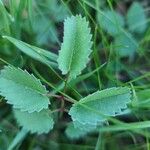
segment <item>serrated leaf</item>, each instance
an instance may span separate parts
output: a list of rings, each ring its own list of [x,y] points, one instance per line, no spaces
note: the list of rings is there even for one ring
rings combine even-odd
[[[124,34],[121,34],[115,37],[114,48],[116,52],[120,57],[124,57],[133,56],[135,53],[138,47],[138,43],[137,42],[134,38],[129,32],[128,35],[128,36]]]
[[[26,71],[9,66],[5,66],[5,67],[2,71],[1,69],[0,80],[0,95],[4,96],[9,104],[12,104],[14,108],[18,108],[22,110],[23,111],[33,112],[36,111],[41,111],[42,109],[46,109],[48,108],[49,100],[47,96],[44,96],[48,93],[47,92],[45,88],[41,83],[40,80],[36,79],[34,75],[32,73],[31,75]]]
[[[14,114],[17,121],[19,125],[23,127],[23,129],[24,129],[31,132],[32,133],[39,133],[37,134],[47,133],[52,129],[53,129],[54,122],[48,111],[49,110],[43,110],[39,112],[27,113],[29,112],[21,112],[20,110],[16,109],[14,109]]]
[[[61,46],[61,49],[59,53],[58,62],[59,68],[62,72],[62,74],[69,74],[69,78],[72,79],[76,78],[76,76],[80,74],[82,70],[86,67],[87,61],[88,63],[89,58],[88,58],[91,52],[91,48],[92,44],[91,39],[92,35],[90,33],[89,23],[87,22],[85,18],[83,18],[79,15],[75,16],[73,16],[69,18],[66,19],[64,23],[64,35],[63,42]]]
[[[119,34],[120,32],[120,28],[124,26],[125,22],[124,24],[124,19],[122,15],[117,12],[108,10],[106,10],[102,13],[104,14],[98,14],[98,21],[102,29],[109,33],[110,35],[115,36]]]
[[[97,125],[102,123],[107,120],[107,117],[110,116],[114,116],[119,115],[122,111],[122,109],[126,109],[127,108],[127,104],[128,102],[129,104],[131,95],[130,94],[130,89],[126,87],[120,87],[116,88],[111,88],[100,91],[98,91],[82,99],[78,102],[74,104],[73,105],[70,110],[69,113],[71,116],[73,121],[78,122],[84,125],[86,124],[93,125]]]
[[[31,45],[16,39],[8,36],[4,36],[2,37],[8,40],[12,43],[20,50],[27,55],[49,66],[50,65],[54,66],[52,67],[57,67],[57,62],[56,64],[57,56],[57,55],[49,51],[47,51],[37,47]]]
[[[146,15],[144,9],[141,4],[137,2],[133,2],[127,13],[127,23],[130,31],[138,33],[142,33],[146,30],[147,26],[147,22]]]

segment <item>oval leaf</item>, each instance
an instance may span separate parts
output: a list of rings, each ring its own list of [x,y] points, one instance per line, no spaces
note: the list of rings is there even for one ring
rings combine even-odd
[[[147,22],[146,15],[144,9],[140,3],[136,2],[134,2],[129,9],[127,13],[127,23],[130,31],[138,33],[142,33],[146,30],[147,26]]]
[[[87,63],[89,59],[88,58],[91,52],[91,48],[92,44],[91,40],[92,36],[90,33],[89,23],[87,22],[85,18],[83,18],[79,15],[75,16],[70,17],[72,18],[67,18],[64,23],[64,35],[63,42],[61,46],[61,49],[59,53],[58,62],[59,68],[62,72],[64,74],[69,74],[69,78],[73,79],[74,78],[81,73],[81,71],[85,68]]]

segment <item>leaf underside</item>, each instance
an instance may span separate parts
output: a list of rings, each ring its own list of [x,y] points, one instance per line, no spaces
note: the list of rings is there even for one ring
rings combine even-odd
[[[82,99],[78,102],[73,105],[70,110],[69,113],[71,115],[72,119],[74,122],[78,122],[83,125],[89,124],[90,125],[95,126],[100,124],[107,120],[108,117],[111,116],[115,116],[121,114],[122,110],[127,108],[127,103],[131,102],[130,101],[131,94],[130,93],[130,89],[126,87],[117,87],[119,88],[113,87],[115,88],[111,88],[100,91],[98,91]]]
[[[66,19],[64,23],[64,33],[63,42],[61,46],[61,49],[59,53],[58,62],[59,68],[62,72],[62,74],[69,74],[69,78],[72,79],[76,78],[77,75],[81,74],[81,72],[86,66],[89,60],[89,58],[88,58],[91,52],[91,48],[92,44],[91,40],[92,36],[90,33],[91,29],[89,28],[89,24],[86,20],[86,19],[81,17],[80,15],[76,15]]]
[[[31,132],[32,133],[36,133],[40,134],[43,133],[47,133],[53,128],[54,122],[51,116],[49,115],[48,110],[43,110],[39,112],[27,113],[29,112],[21,112],[20,110],[16,109],[14,109],[14,114],[17,121],[19,125],[23,127],[23,129],[24,129]]]
[[[47,96],[45,96],[47,93],[46,88],[41,84],[40,80],[36,79],[34,75],[32,73],[31,75],[26,71],[9,66],[6,66],[2,71],[1,69],[0,80],[0,95],[4,96],[7,101],[7,103],[12,104],[14,108],[17,108],[21,110],[22,111],[34,112],[35,111],[39,112],[40,111],[43,109],[47,109],[49,104],[49,100]]]
[[[65,132],[68,138],[73,139],[78,139],[82,137],[86,136],[87,133],[89,133],[85,130],[83,130],[79,128],[75,128],[73,123],[69,123],[69,124],[66,129]]]
[[[87,133],[95,131],[98,126],[102,126],[102,124],[92,125],[88,123],[84,124],[81,123],[77,121],[73,121],[74,128],[76,128],[81,130]]]

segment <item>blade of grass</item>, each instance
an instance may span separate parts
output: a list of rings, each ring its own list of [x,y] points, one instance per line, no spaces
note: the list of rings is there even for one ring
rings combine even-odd
[[[20,129],[22,130],[18,132],[16,136],[11,143],[8,148],[8,150],[13,150],[17,145],[21,143],[26,136],[28,132],[29,131],[27,131],[23,129]]]

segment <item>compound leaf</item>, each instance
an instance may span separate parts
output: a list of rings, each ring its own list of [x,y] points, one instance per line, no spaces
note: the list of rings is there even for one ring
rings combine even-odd
[[[115,116],[121,114],[122,110],[127,108],[127,104],[128,102],[129,104],[131,95],[130,94],[130,89],[126,87],[117,87],[119,88],[113,87],[115,88],[111,88],[100,91],[98,91],[82,99],[78,102],[73,105],[70,110],[69,113],[71,115],[72,119],[74,122],[78,122],[84,125],[88,124],[94,126],[94,125],[98,125],[102,123],[107,120],[107,117],[111,116]]]
[[[12,104],[14,108],[18,108],[22,110],[23,111],[33,112],[36,111],[41,111],[42,109],[46,109],[48,108],[49,100],[47,96],[44,96],[48,93],[47,92],[45,88],[41,83],[40,80],[36,79],[34,75],[32,73],[31,75],[26,71],[9,66],[5,66],[5,67],[2,71],[1,69],[0,80],[0,95],[4,96],[9,104]]]
[[[59,53],[58,62],[59,68],[62,72],[62,74],[69,74],[69,78],[72,79],[73,79],[78,75],[80,74],[82,70],[86,67],[86,65],[89,60],[89,58],[88,58],[91,52],[91,48],[92,44],[91,40],[92,36],[90,33],[91,29],[89,27],[89,23],[85,20],[87,19],[83,18],[79,15],[75,16],[73,16],[69,18],[66,19],[64,23],[64,35],[63,42],[61,46],[61,49]]]
[[[23,129],[31,132],[32,133],[36,133],[40,134],[43,133],[47,133],[53,128],[54,122],[48,111],[49,110],[43,110],[39,112],[27,113],[29,112],[21,112],[20,110],[16,109],[14,109],[14,114],[17,121],[19,125],[23,127]]]
[[[136,2],[134,2],[129,9],[127,13],[127,23],[130,31],[138,33],[142,33],[146,30],[147,26],[147,22],[146,15],[144,9],[140,3]]]

